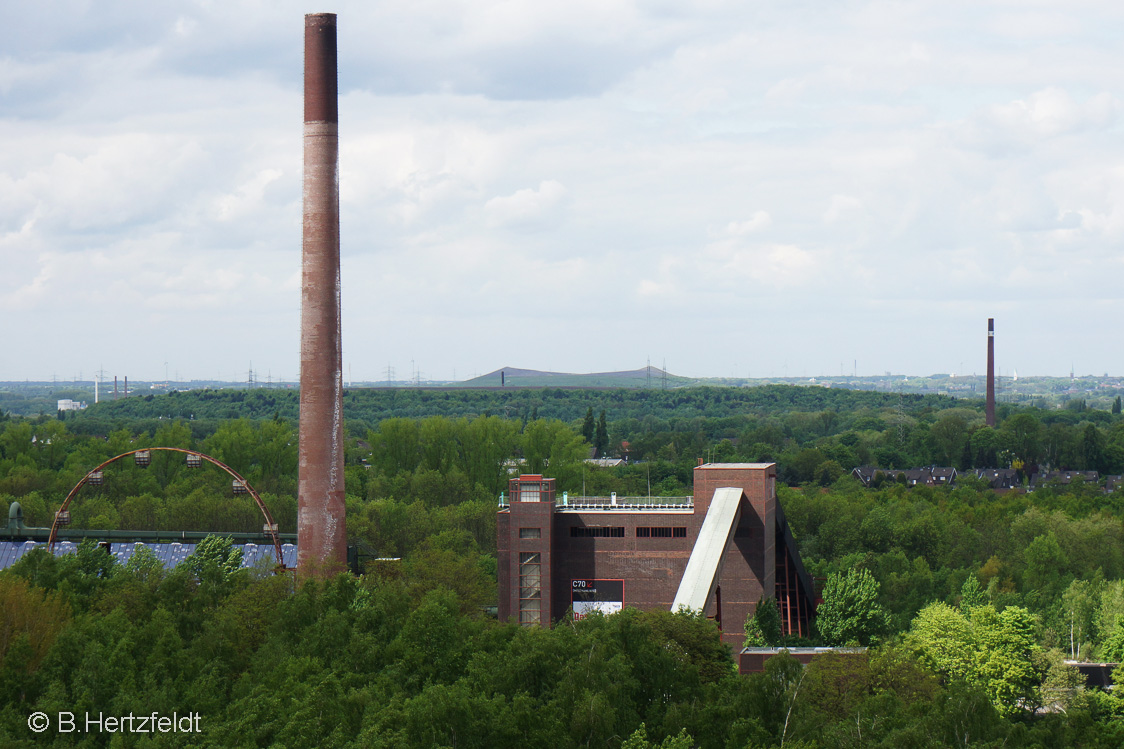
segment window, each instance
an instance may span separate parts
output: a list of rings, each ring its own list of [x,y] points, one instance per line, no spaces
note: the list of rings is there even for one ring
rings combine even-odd
[[[570,537],[575,538],[625,538],[624,527],[608,527],[598,526],[582,527],[576,526],[570,528]]]
[[[541,558],[539,552],[520,552],[519,583],[520,598],[519,605],[519,619],[521,625],[541,624]]]
[[[686,527],[636,527],[636,537],[641,538],[687,538]]]
[[[519,533],[519,538],[524,539],[537,539],[541,538],[541,528],[520,528]]]
[[[521,484],[519,491],[519,501],[524,502],[540,502],[540,484]]]

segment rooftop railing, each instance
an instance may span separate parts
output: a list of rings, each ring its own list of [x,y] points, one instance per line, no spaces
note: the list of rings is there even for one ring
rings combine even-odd
[[[559,510],[584,511],[670,510],[693,510],[693,496],[653,496],[623,497],[614,495],[606,496],[569,496],[567,492],[555,498],[555,507]],[[510,499],[502,492],[499,498],[499,507],[505,508],[510,506]]]

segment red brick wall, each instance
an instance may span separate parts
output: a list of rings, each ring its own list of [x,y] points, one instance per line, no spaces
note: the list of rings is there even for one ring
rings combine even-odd
[[[557,616],[563,615],[571,605],[571,580],[576,579],[624,579],[625,604],[646,610],[660,608],[669,610],[698,533],[699,522],[694,514],[662,512],[629,513],[615,512],[562,512],[555,515],[555,582],[553,606]],[[604,526],[624,528],[624,538],[571,538],[571,527],[582,527]],[[637,538],[636,527],[686,527],[688,536],[682,538]]]
[[[720,583],[724,640],[733,645],[740,645],[744,639],[744,622],[763,595],[775,595],[775,464],[707,464],[694,469],[694,509],[702,518],[717,488],[736,487],[743,489],[750,507],[743,507],[740,522],[724,562]],[[717,608],[712,605],[708,615],[714,616]]]
[[[536,550],[542,552],[544,621],[560,619],[571,606],[571,581],[575,579],[624,579],[624,604],[646,610],[670,608],[716,487],[740,487],[746,495],[739,524],[720,577],[724,641],[737,646],[743,641],[743,622],[765,590],[772,596],[775,586],[775,466],[771,464],[708,464],[695,469],[695,512],[632,512],[614,511],[556,512],[548,503],[514,503],[509,511],[500,511],[497,527],[501,619],[518,616],[518,552]],[[637,538],[636,527],[686,527],[686,538]],[[624,527],[624,537],[571,537],[571,527]],[[542,540],[519,539],[519,527],[542,527]],[[717,607],[712,604],[707,614],[714,617]]]
[[[508,511],[501,511],[497,519],[497,558],[499,590],[499,617],[503,620],[510,618],[518,620],[519,606],[519,559],[522,552],[540,552],[540,560],[542,595],[541,616],[544,625],[562,615],[552,607],[553,583],[553,562],[554,506],[552,501],[538,502],[514,502]],[[542,538],[534,539],[519,538],[521,528],[540,528]]]

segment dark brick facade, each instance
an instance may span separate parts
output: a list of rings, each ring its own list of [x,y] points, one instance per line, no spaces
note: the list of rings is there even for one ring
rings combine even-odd
[[[539,476],[526,476],[511,480],[511,504],[499,513],[497,525],[500,602],[500,619],[519,618],[519,592],[520,554],[539,553],[541,560],[542,623],[559,620],[570,610],[573,580],[624,580],[624,604],[643,609],[670,609],[715,489],[734,486],[743,489],[741,518],[723,563],[719,594],[706,613],[712,617],[721,616],[724,639],[731,644],[741,644],[744,620],[762,596],[776,594],[777,519],[774,464],[706,464],[695,469],[693,508],[636,509],[626,507],[627,499],[614,506],[607,500],[601,507],[557,507],[554,501],[517,502],[519,482],[544,482]],[[540,528],[540,538],[520,538],[520,529]],[[793,623],[792,631],[806,630],[808,607],[802,621]]]

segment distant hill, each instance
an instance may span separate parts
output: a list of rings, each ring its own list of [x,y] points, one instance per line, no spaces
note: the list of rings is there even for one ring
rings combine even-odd
[[[509,367],[503,367],[487,374],[456,384],[461,387],[512,387],[520,388],[563,387],[610,387],[615,388],[678,387],[692,383],[694,380],[668,373],[656,367],[646,367],[634,370],[583,374],[540,371]]]

